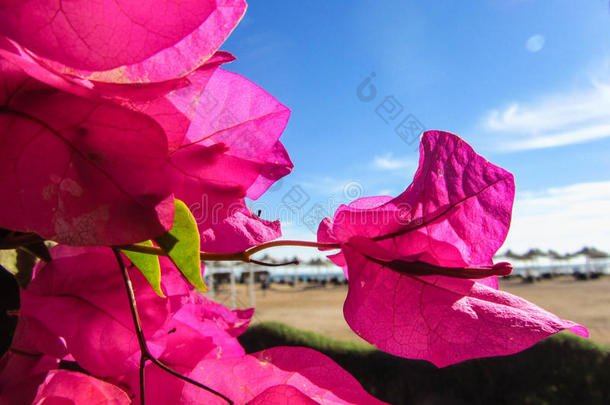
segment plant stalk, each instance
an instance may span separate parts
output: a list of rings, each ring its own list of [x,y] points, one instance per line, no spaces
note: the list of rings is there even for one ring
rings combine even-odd
[[[234,405],[233,401],[228,398],[224,395],[212,389],[177,372],[154,357],[150,352],[147,346],[138,311],[133,286],[123,260],[121,254],[116,248],[112,248],[120,268],[123,278],[130,306],[130,309],[141,353],[139,369],[139,378],[141,405],[145,405],[145,369],[146,361],[150,360],[154,364],[170,374],[200,388],[220,397],[229,404]]]

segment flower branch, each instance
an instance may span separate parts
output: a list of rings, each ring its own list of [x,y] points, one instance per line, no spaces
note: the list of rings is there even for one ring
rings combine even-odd
[[[141,353],[139,368],[139,381],[141,405],[145,405],[145,365],[148,360],[170,374],[200,388],[220,397],[228,403],[232,405],[234,402],[222,394],[200,383],[177,372],[154,357],[150,352],[147,346],[138,311],[133,286],[130,278],[120,253],[116,248],[112,248],[121,271],[126,289],[133,321]]]
[[[251,262],[259,264],[264,262],[252,260],[251,256],[263,250],[275,247],[283,246],[306,247],[329,249],[336,249],[340,248],[340,244],[330,243],[320,243],[307,241],[287,240],[280,240],[264,243],[241,252],[225,254],[201,252],[200,257],[202,261],[239,261],[247,263]],[[134,244],[124,245],[114,247],[117,249],[159,256],[168,256],[167,252],[158,247]],[[298,264],[298,262],[290,262],[281,264],[270,264],[273,265],[279,265]],[[268,262],[262,265],[270,265]]]

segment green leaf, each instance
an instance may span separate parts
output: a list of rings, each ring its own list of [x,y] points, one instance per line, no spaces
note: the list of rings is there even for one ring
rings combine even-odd
[[[161,289],[161,270],[158,256],[155,255],[122,250],[122,252],[142,273],[156,293],[161,297],[165,297]],[[139,244],[140,245],[149,246],[153,247],[153,242],[150,240]]]
[[[192,214],[187,206],[181,201],[175,198],[175,208],[174,223],[172,229],[163,235],[153,240],[166,252],[173,263],[189,282],[196,288],[202,291],[207,291],[207,288],[203,281],[201,274],[201,264],[199,251],[200,245],[200,237],[196,222]]]

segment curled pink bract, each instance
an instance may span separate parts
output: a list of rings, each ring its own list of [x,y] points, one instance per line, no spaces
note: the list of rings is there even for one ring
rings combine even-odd
[[[143,2],[128,0],[105,0],[94,2],[83,0],[58,2],[53,0],[27,1],[0,1],[0,34],[12,39],[29,49],[40,62],[59,72],[105,82],[150,82],[167,80],[187,74],[211,57],[237,24],[245,12],[246,4],[244,0],[188,0],[182,1],[158,0]]]
[[[268,388],[246,404],[248,405],[266,405],[270,404],[277,405],[315,405],[320,403],[312,400],[303,393],[293,386],[284,384],[280,385],[276,385]]]
[[[486,270],[493,274],[505,274],[506,266],[492,267],[492,257],[504,241],[509,227],[514,194],[513,176],[476,154],[472,148],[456,136],[445,132],[428,131],[421,137],[420,162],[412,184],[398,198],[370,197],[339,208],[332,221],[327,219],[322,222],[318,231],[318,242],[341,244],[341,252],[333,258],[336,263],[346,266],[349,278],[349,290],[344,306],[344,315],[351,328],[362,337],[383,350],[399,356],[428,360],[441,367],[472,358],[512,354],[528,347],[540,340],[563,329],[569,329],[580,335],[588,336],[586,329],[570,321],[565,321],[518,297],[496,290],[496,281],[493,277],[479,281],[438,275],[454,272],[465,278],[471,271],[473,279]],[[425,269],[445,269],[440,273],[425,274]]]
[[[202,147],[223,146],[225,158],[234,158],[230,163],[239,165],[228,175],[233,184],[238,185],[246,191],[249,198],[256,199],[269,187],[272,182],[289,173],[293,166],[279,140],[287,124],[291,111],[268,93],[254,83],[239,75],[222,69],[213,69],[207,65],[189,76],[190,85],[170,93],[167,98],[186,116],[191,119],[191,123],[180,145],[173,151],[174,155]]]
[[[180,119],[162,124],[170,134],[170,163],[173,169],[173,190],[176,196],[187,204],[193,213],[200,229],[202,249],[209,252],[235,252],[281,236],[279,222],[263,220],[249,211],[244,202],[245,197],[256,199],[275,181],[289,173],[293,165],[279,140],[288,120],[291,111],[258,86],[239,75],[214,67],[204,67],[189,76],[190,85],[170,93],[165,101],[170,101]],[[176,127],[187,118],[182,127]]]
[[[514,194],[514,183],[512,175],[476,154],[472,148],[455,135],[438,131],[427,131],[422,138],[420,148],[420,162],[412,184],[398,197],[391,199],[387,197],[367,197],[364,201],[359,200],[348,206],[341,206],[336,212],[328,230],[329,222],[322,222],[319,233],[323,238],[320,242],[330,240],[345,243],[353,236],[362,236],[373,240],[380,246],[391,252],[397,258],[416,257],[422,261],[443,266],[453,266],[490,265],[492,257],[504,241],[509,228]],[[325,234],[332,235],[329,239],[323,237]]]

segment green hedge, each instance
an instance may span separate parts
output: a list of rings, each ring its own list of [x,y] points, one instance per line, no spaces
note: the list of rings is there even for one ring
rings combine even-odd
[[[403,359],[384,353],[366,345],[330,339],[313,332],[304,331],[274,322],[264,322],[251,327],[239,339],[249,353],[276,346],[303,346],[315,349],[329,356],[358,379],[365,389],[376,397],[392,404],[424,404],[428,405],[463,404],[605,404],[610,404],[610,354],[607,348],[569,333],[561,333],[543,341],[529,349],[515,355],[473,360],[440,369],[425,361]]]

